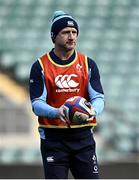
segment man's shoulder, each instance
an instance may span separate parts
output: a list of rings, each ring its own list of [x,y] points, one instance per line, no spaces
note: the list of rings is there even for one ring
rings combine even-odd
[[[89,57],[87,57],[88,63],[88,65],[90,68],[95,66],[96,68],[97,65],[94,59],[93,59]]]
[[[78,51],[77,50],[77,54],[83,56],[85,56],[90,63],[95,63],[95,60],[92,58],[91,58],[86,54],[82,52]]]
[[[49,53],[45,53],[41,55],[38,59],[39,60],[47,57]]]
[[[38,59],[36,60],[32,63],[32,65],[31,69],[34,70],[32,69],[37,70],[35,69],[41,70],[41,67]]]
[[[86,54],[79,51],[76,51],[77,55],[82,56],[86,56],[87,58],[87,55]]]

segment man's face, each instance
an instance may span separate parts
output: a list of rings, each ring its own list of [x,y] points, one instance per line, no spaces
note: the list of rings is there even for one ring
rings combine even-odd
[[[77,30],[75,28],[69,27],[65,27],[67,28],[64,28],[60,31],[56,37],[55,41],[55,45],[60,47],[61,48],[62,48],[67,51],[69,51],[75,48],[76,44],[77,36]]]

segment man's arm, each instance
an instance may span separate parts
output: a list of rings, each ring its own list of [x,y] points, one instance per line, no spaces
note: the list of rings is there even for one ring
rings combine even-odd
[[[102,112],[104,108],[104,94],[100,79],[100,76],[98,68],[96,64],[92,59],[88,58],[89,75],[89,79],[88,90],[90,101],[96,112],[96,115],[100,115]]]
[[[36,61],[32,66],[30,74],[30,82],[29,86],[30,92],[30,100],[31,98],[33,112],[38,116],[46,117],[51,118],[57,118],[59,115],[59,109],[57,108],[55,108],[47,104],[46,100],[47,98],[47,89],[45,85],[43,71],[39,63],[39,61]]]

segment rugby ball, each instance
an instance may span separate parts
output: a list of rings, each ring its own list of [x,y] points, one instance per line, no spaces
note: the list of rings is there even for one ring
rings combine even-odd
[[[89,102],[84,98],[80,96],[74,96],[70,98],[65,101],[64,106],[66,116],[72,124],[80,124],[87,123],[86,119],[90,118],[91,116],[92,118],[91,107],[91,103]]]

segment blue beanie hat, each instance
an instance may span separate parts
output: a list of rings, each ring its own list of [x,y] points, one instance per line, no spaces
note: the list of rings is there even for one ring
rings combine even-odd
[[[60,11],[55,11],[54,14],[54,16],[52,20],[51,31],[51,37],[53,42],[54,42],[57,35],[63,28],[68,27],[72,27],[76,29],[77,31],[77,36],[79,32],[79,30],[78,25],[76,21],[75,20],[71,15],[64,13],[66,12]]]

